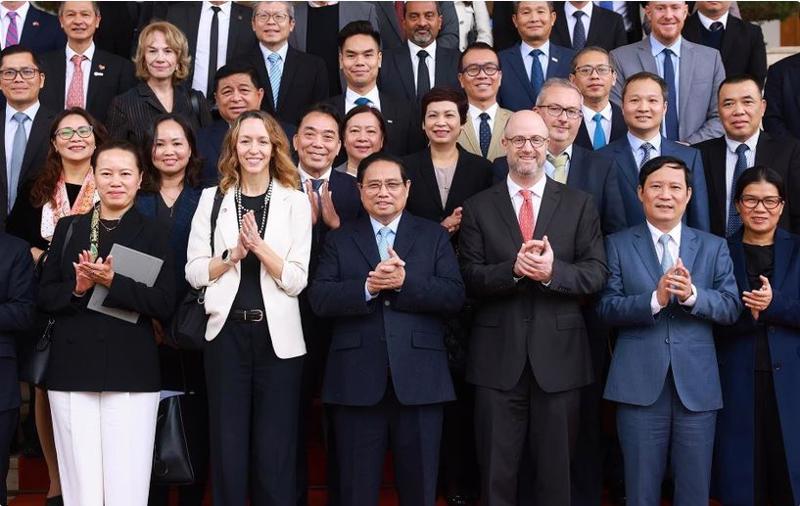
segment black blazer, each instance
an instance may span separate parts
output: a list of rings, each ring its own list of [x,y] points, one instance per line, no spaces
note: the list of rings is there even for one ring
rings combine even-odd
[[[342,225],[356,220],[364,214],[356,179],[349,175],[335,170],[331,170],[329,181],[334,207]],[[320,217],[312,229],[311,255],[309,265],[309,277],[315,272],[321,251],[326,237],[330,230]],[[305,188],[300,189],[305,192]]]
[[[104,123],[113,98],[133,88],[137,83],[134,73],[134,66],[131,61],[96,47],[88,78],[89,82],[86,103],[86,110],[97,120]],[[65,109],[66,67],[66,53],[65,48],[45,54],[40,57],[42,68],[46,75],[45,84],[40,94],[40,100],[44,106],[52,110],[59,111]]]
[[[42,168],[47,152],[49,129],[56,114],[42,105],[33,120],[18,180],[17,202],[21,198],[28,198],[20,192],[25,188],[27,179],[35,177]],[[4,168],[0,172],[0,231],[4,230],[7,218],[8,196],[8,187],[7,174],[5,169],[9,161],[5,152],[5,142],[0,142],[0,167]],[[4,106],[0,110],[0,139],[4,139],[6,118]]]
[[[252,28],[252,9],[232,1],[228,34],[226,61],[231,61],[247,54],[256,46],[257,41]],[[199,34],[198,32],[202,6],[202,2],[196,1],[188,2],[170,2],[165,19],[179,28],[187,37],[190,55],[196,55],[197,42],[198,36],[209,37],[209,33]],[[193,79],[194,68],[193,63],[186,81],[190,87]],[[213,89],[206,94],[210,97],[213,93]]]
[[[20,45],[25,46],[38,55],[64,48],[67,42],[66,36],[61,28],[57,17],[36,8],[31,5],[26,17],[20,41]]]
[[[599,46],[609,51],[628,43],[623,17],[619,14],[595,5],[592,9],[592,14],[586,39],[586,46]],[[556,20],[550,35],[550,42],[563,47],[574,48],[570,36],[564,8],[564,2],[555,2],[554,7],[556,14]]]
[[[110,134],[113,138],[129,140],[140,146],[144,144],[155,117],[167,112],[152,90],[145,82],[140,81],[135,87],[116,97],[112,100],[106,123]],[[182,83],[173,87],[174,91],[173,108],[172,112],[183,115],[192,125],[195,131],[211,123],[211,117],[207,102],[201,93],[191,90]],[[190,94],[194,94],[198,99],[199,111],[194,113],[191,103]]]
[[[416,87],[410,51],[407,45],[386,50],[383,55],[379,78],[379,89],[386,94],[412,101],[417,101]],[[458,78],[458,62],[461,54],[456,50],[445,48],[437,44],[435,56],[435,78],[430,87],[442,86],[460,89]]]
[[[55,390],[68,391],[89,391],[154,392],[160,389],[159,361],[151,319],[168,320],[172,313],[175,299],[175,280],[173,256],[166,227],[140,214],[135,208],[131,208],[122,218],[116,235],[118,243],[162,259],[164,263],[152,289],[119,274],[115,274],[105,304],[141,312],[137,323],[133,324],[87,309],[91,292],[78,299],[72,295],[75,285],[75,272],[72,264],[80,251],[89,248],[91,213],[62,218],[57,225],[50,254],[45,262],[39,292],[39,308],[55,316],[56,320],[47,373],[47,386]],[[75,223],[72,234],[63,256],[61,252],[68,227],[71,222]]]
[[[790,138],[777,139],[762,130],[756,147],[755,164],[769,167],[777,171],[783,177],[786,196],[786,204],[778,225],[794,233],[800,232],[800,143]],[[726,154],[727,148],[724,136],[702,142],[694,145],[701,153],[708,191],[711,232],[725,238],[728,207],[726,185]]]
[[[763,33],[761,27],[729,15],[721,44],[720,51],[726,75],[731,76],[743,74],[750,74],[757,78],[762,86],[767,76],[767,63],[766,50]],[[686,21],[682,33],[683,37],[692,42],[702,44],[702,30],[704,29],[696,11]]]
[[[0,379],[0,410],[9,410],[19,407],[21,400],[17,376],[16,348],[18,339],[25,338],[34,321],[35,305],[35,286],[33,264],[28,245],[23,241],[0,231]]]
[[[197,132],[197,147],[203,164],[201,178],[201,186],[205,188],[217,185],[219,180],[218,163],[224,138],[229,129],[228,123],[223,120],[218,120],[206,127],[201,129]]]
[[[606,143],[608,144],[627,134],[627,128],[620,107],[613,103],[610,103],[612,111],[610,139],[606,139]],[[574,144],[589,150],[593,150],[592,140],[589,136],[585,121],[582,121],[577,135],[574,141]]]
[[[800,139],[800,96],[797,92],[800,87],[800,54],[795,54],[779,61],[769,67],[767,81],[764,88],[764,96],[767,102],[767,106],[763,121],[765,130],[775,137],[792,135],[795,139]]]

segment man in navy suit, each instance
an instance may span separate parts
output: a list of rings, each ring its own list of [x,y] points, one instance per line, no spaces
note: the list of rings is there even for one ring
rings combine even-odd
[[[0,46],[4,49],[9,46],[19,44],[31,49],[37,56],[47,52],[59,49],[63,49],[66,44],[66,36],[59,26],[57,18],[50,14],[36,8],[28,1],[20,2],[1,2],[0,7]]]
[[[692,198],[689,202],[685,216],[686,222],[690,227],[709,232],[710,226],[708,195],[702,160],[699,151],[667,139],[661,135],[661,124],[664,118],[667,106],[667,85],[659,76],[644,71],[629,77],[622,91],[622,112],[629,131],[626,135],[602,149],[600,153],[613,159],[620,189],[620,196],[624,206],[628,226],[643,223],[645,217],[637,194],[640,167],[648,160],[663,155],[674,156],[682,160],[689,167],[692,185]]]
[[[609,51],[628,43],[623,16],[613,11],[603,8],[593,2],[554,2],[557,17],[550,39],[553,43],[579,51],[585,47],[592,46],[599,46]]]
[[[797,92],[800,87],[800,54],[796,54],[783,59],[769,67],[764,91],[767,107],[764,119],[764,127],[767,132],[776,137],[790,136],[800,140],[800,103]]]
[[[333,406],[333,419],[340,469],[341,503],[350,506],[372,506],[377,505],[385,452],[390,447],[394,456],[396,481],[402,506],[434,506],[442,425],[442,403],[455,399],[444,342],[444,315],[458,311],[465,300],[465,290],[448,233],[437,223],[415,217],[404,210],[410,185],[401,160],[385,153],[375,153],[361,162],[358,173],[362,201],[368,215],[329,234],[309,292],[313,310],[320,316],[334,318],[332,341],[323,384],[322,401]]]
[[[693,197],[691,171],[681,159],[662,155],[646,162],[640,172],[637,193],[644,209],[645,222],[607,238],[606,247],[610,276],[598,307],[599,317],[619,331],[604,396],[617,403],[617,428],[625,462],[625,481],[628,504],[639,506],[660,504],[662,480],[669,457],[675,482],[674,502],[679,505],[708,504],[716,412],[723,406],[712,325],[733,325],[742,309],[726,240],[684,225],[682,219],[688,203]]]
[[[546,79],[553,77],[568,77],[570,70],[570,63],[575,53],[573,50],[553,44],[548,40],[557,16],[552,9],[552,2],[514,2],[512,20],[521,38],[521,42],[500,52],[499,57],[504,74],[498,97],[498,101],[502,107],[514,111],[531,109]]]

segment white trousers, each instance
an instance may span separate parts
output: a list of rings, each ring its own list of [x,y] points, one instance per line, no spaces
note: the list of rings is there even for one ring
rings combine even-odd
[[[50,390],[49,396],[64,506],[147,506],[152,463],[159,393],[93,392],[63,392]]]

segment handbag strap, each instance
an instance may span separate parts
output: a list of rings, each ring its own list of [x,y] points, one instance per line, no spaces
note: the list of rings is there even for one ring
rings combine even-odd
[[[70,241],[72,236],[75,222],[77,218],[73,218],[70,223],[67,230],[61,252],[61,259],[63,262],[64,253],[65,255],[66,248]]]
[[[210,220],[210,234],[211,256],[214,257],[214,236],[216,225],[217,220],[220,210],[223,197],[221,190],[217,187],[215,194]]]

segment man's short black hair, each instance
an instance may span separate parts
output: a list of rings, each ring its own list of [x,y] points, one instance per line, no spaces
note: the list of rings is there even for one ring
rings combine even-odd
[[[241,60],[235,60],[220,67],[215,74],[215,79],[214,92],[218,91],[219,83],[221,80],[236,74],[245,74],[249,76],[254,86],[258,89],[264,87],[259,78],[255,67],[251,64]]]
[[[676,169],[683,170],[687,187],[688,188],[692,188],[691,177],[691,171],[684,161],[679,158],[672,156],[659,156],[648,161],[641,167],[639,174],[639,186],[643,188],[649,175],[658,170],[666,166]]]
[[[337,134],[341,132],[342,118],[336,107],[326,102],[319,102],[308,107],[304,112],[298,124],[298,130],[303,121],[304,118],[310,114],[314,113],[318,113],[326,115],[330,117],[335,121]]]
[[[757,78],[750,74],[737,74],[726,77],[720,84],[718,90],[718,95],[722,88],[726,85],[737,84],[745,82],[752,82],[761,92],[763,89],[763,84]]]
[[[379,32],[375,29],[369,21],[363,20],[351,21],[339,31],[337,39],[339,51],[341,52],[346,40],[355,35],[367,35],[373,38],[380,50],[381,44],[381,40]]]
[[[486,50],[490,51],[494,53],[497,60],[498,67],[502,70],[500,62],[499,55],[498,51],[491,45],[484,42],[477,41],[469,44],[460,55],[458,63],[458,71],[463,73],[463,59],[467,53],[473,50]]]
[[[9,46],[4,49],[0,52],[0,66],[2,65],[3,59],[7,56],[18,54],[30,54],[34,63],[36,67],[40,70],[42,66],[40,60],[34,52],[30,49],[23,45],[17,44],[18,45]]]
[[[409,180],[404,162],[398,157],[382,151],[379,151],[368,156],[359,163],[357,171],[357,182],[362,184],[366,170],[374,163],[381,161],[393,163],[399,167],[402,181],[405,183]]]

